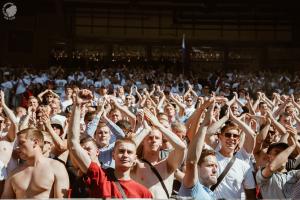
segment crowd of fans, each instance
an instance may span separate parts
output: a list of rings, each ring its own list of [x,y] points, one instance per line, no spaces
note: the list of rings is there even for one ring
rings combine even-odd
[[[172,198],[211,199],[300,199],[300,156],[300,139],[298,135],[300,131],[300,72],[278,72],[269,70],[251,71],[251,69],[206,71],[184,75],[177,72],[171,73],[158,68],[144,66],[140,68],[123,65],[113,68],[98,67],[71,71],[55,66],[42,70],[31,68],[25,69],[1,68],[0,77],[1,86],[0,99],[0,194],[2,198],[142,198],[168,199]]]

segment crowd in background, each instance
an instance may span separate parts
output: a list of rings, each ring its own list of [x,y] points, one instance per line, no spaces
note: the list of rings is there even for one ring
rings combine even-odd
[[[48,69],[22,68],[18,69],[3,67],[0,72],[1,93],[0,98],[0,192],[3,198],[60,198],[64,197],[81,198],[153,198],[162,199],[188,197],[198,199],[287,199],[300,197],[300,181],[299,161],[300,145],[299,141],[300,123],[300,71],[289,72],[267,70],[255,71],[249,69],[237,70],[231,69],[182,74],[161,68],[147,65],[133,67],[123,64],[116,67],[91,67],[87,69],[70,70],[59,66],[52,66]]]

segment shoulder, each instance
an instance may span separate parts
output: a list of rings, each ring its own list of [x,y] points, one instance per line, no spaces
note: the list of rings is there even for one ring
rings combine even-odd
[[[57,174],[62,172],[62,170],[66,170],[66,168],[64,164],[56,160],[50,158],[46,158],[48,163],[49,163],[49,168],[50,166],[54,174]]]
[[[18,166],[9,174],[8,179],[13,177],[17,174],[21,172],[27,168],[27,165],[23,164],[22,164]]]

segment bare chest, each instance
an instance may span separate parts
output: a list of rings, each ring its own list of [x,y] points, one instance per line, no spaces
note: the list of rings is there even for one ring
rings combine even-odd
[[[54,183],[54,174],[46,166],[39,166],[35,167],[27,167],[23,170],[18,173],[15,174],[12,178],[12,185],[17,197],[24,197],[28,198],[37,197],[45,197],[45,196],[49,197],[53,183]]]
[[[151,191],[155,198],[167,198],[167,197],[164,190],[163,189],[158,177],[156,175],[152,170],[148,164],[144,163],[144,164],[137,168],[134,179],[145,186]],[[169,173],[165,162],[163,162],[156,165],[155,166],[161,177],[170,195],[172,188],[174,177],[174,173]]]

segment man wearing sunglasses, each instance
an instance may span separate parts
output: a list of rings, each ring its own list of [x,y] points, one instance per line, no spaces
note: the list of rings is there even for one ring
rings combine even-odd
[[[216,156],[218,163],[218,175],[220,176],[225,169],[228,164],[231,160],[234,155],[236,158],[231,167],[228,171],[224,178],[215,189],[214,192],[217,199],[239,199],[244,198],[244,192],[247,199],[255,199],[255,183],[250,164],[250,160],[249,147],[247,150],[243,148],[236,153],[238,147],[240,142],[240,127],[246,134],[246,138],[245,146],[253,144],[253,140],[246,139],[252,135],[248,126],[242,122],[237,118],[230,113],[231,118],[234,123],[230,122],[221,129],[221,133],[219,135],[219,141],[221,145],[220,150],[216,152]]]

